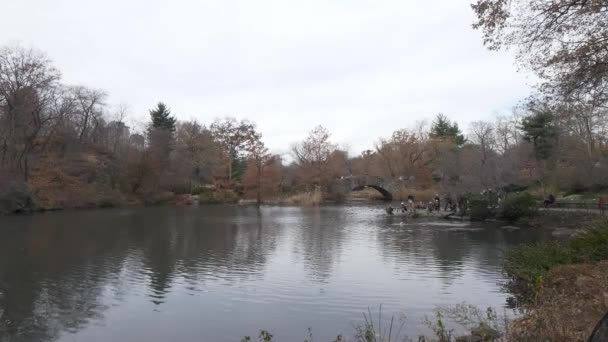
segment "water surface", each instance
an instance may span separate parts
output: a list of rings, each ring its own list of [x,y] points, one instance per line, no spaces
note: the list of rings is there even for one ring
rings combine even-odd
[[[171,207],[77,211],[0,218],[0,341],[239,341],[243,335],[257,336],[259,329],[271,330],[279,341],[303,341],[310,326],[317,341],[329,341],[339,333],[352,334],[352,324],[362,321],[362,313],[369,307],[375,312],[382,303],[384,317],[406,315],[405,329],[410,337],[423,331],[422,318],[437,306],[465,302],[481,306],[505,307],[508,295],[503,289],[502,261],[505,250],[519,243],[539,240],[538,232],[527,230],[505,230],[496,225],[440,221],[407,221],[399,217],[387,217],[381,207],[341,206],[318,208],[205,206],[178,208]]]

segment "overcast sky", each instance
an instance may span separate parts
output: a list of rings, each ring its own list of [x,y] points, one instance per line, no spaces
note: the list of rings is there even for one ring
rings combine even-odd
[[[491,120],[499,113],[508,113],[515,104],[530,92],[531,78],[517,72],[511,54],[486,51],[482,45],[479,32],[472,30],[473,15],[468,0],[297,0],[86,0],[0,0],[3,15],[0,21],[0,44],[16,42],[45,51],[63,73],[65,83],[101,88],[109,93],[109,104],[128,103],[131,114],[131,125],[141,127],[147,119],[148,110],[159,101],[167,103],[179,119],[195,118],[206,124],[223,115],[256,121],[268,146],[275,152],[287,152],[291,143],[302,140],[310,129],[320,124],[330,129],[334,142],[349,145],[351,152],[357,154],[396,129],[413,126],[417,120],[429,119],[441,111],[456,121],[466,130],[469,122],[482,119]]]

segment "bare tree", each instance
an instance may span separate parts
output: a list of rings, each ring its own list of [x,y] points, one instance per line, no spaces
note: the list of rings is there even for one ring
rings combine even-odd
[[[521,115],[515,110],[510,117],[504,116],[498,116],[495,121],[494,128],[496,150],[500,153],[504,154],[521,141],[521,135],[519,129]]]
[[[48,108],[61,75],[48,58],[41,52],[31,49],[27,49],[17,45],[0,48],[0,126],[2,130],[0,136],[1,162],[13,172],[18,170],[23,178],[27,181],[29,170],[28,159],[34,148],[39,134],[49,123],[53,118]]]
[[[78,139],[80,142],[91,137],[93,132],[98,126],[102,117],[105,105],[106,93],[101,90],[89,88],[82,86],[75,86],[71,88],[77,107],[75,115],[76,125],[78,132]]]
[[[217,119],[211,124],[210,129],[212,134],[217,141],[223,146],[231,161],[228,166],[228,181],[232,182],[234,174],[233,173],[233,166],[234,162],[243,157],[251,147],[255,145],[261,138],[261,135],[257,132],[255,124],[247,120],[238,121],[234,118],[226,118],[222,120]]]
[[[491,123],[484,121],[475,121],[470,124],[469,131],[469,135],[468,139],[474,144],[478,144],[481,151],[482,157],[482,164],[485,164],[488,158],[490,153],[494,150],[495,142],[494,128]]]
[[[337,149],[337,145],[330,141],[330,134],[327,129],[319,125],[309,132],[308,136],[302,143],[293,146],[292,151],[298,163],[303,169],[306,174],[306,178],[309,178],[318,185],[325,185],[327,176],[328,167],[331,154]]]
[[[257,142],[249,146],[248,150],[250,163],[247,171],[252,175],[248,178],[253,178],[251,184],[248,186],[255,189],[256,197],[256,203],[261,205],[262,199],[263,183],[262,181],[265,170],[273,161],[273,157],[268,150],[259,139]]]
[[[536,72],[545,82],[542,88],[542,92],[567,101],[580,103],[593,107],[606,106],[608,101],[608,34],[608,1],[570,0],[477,0],[472,6],[478,20],[472,26],[482,30],[484,44],[491,49],[499,49],[505,46],[516,48],[518,61],[524,66]]]
[[[183,164],[182,166],[188,168],[188,176],[190,187],[203,180],[209,181],[215,172],[215,169],[221,165],[225,165],[222,147],[214,139],[210,131],[195,120],[183,122],[178,123],[176,134],[177,152],[180,157],[177,159]]]

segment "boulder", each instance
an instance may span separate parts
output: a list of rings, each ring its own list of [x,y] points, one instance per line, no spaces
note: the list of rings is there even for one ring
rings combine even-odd
[[[4,215],[14,213],[31,211],[32,207],[32,195],[27,187],[24,183],[10,182],[1,186],[0,187],[0,215]]]
[[[608,341],[608,314],[607,312],[604,316],[598,323],[594,329],[588,341],[591,342],[597,342]]]

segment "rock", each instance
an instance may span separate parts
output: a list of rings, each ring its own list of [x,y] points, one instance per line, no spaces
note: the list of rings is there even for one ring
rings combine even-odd
[[[176,205],[193,205],[194,203],[193,196],[189,194],[185,194],[183,195],[177,195],[175,201],[176,201]]]
[[[478,337],[482,339],[480,340],[487,341],[487,340],[492,341],[497,339],[501,336],[500,332],[493,328],[487,325],[482,323],[478,327],[471,330],[471,336]]]
[[[7,214],[32,211],[32,196],[25,183],[11,182],[0,187],[0,214]]]
[[[551,233],[553,237],[563,238],[564,237],[570,237],[576,234],[578,232],[575,230],[564,228],[556,228]]]
[[[478,327],[471,329],[470,335],[460,336],[455,339],[456,342],[477,342],[490,341],[494,341],[501,337],[500,332],[484,323],[480,323]]]
[[[594,329],[588,341],[591,342],[597,342],[608,341],[608,314],[607,312],[604,316],[598,323]]]

